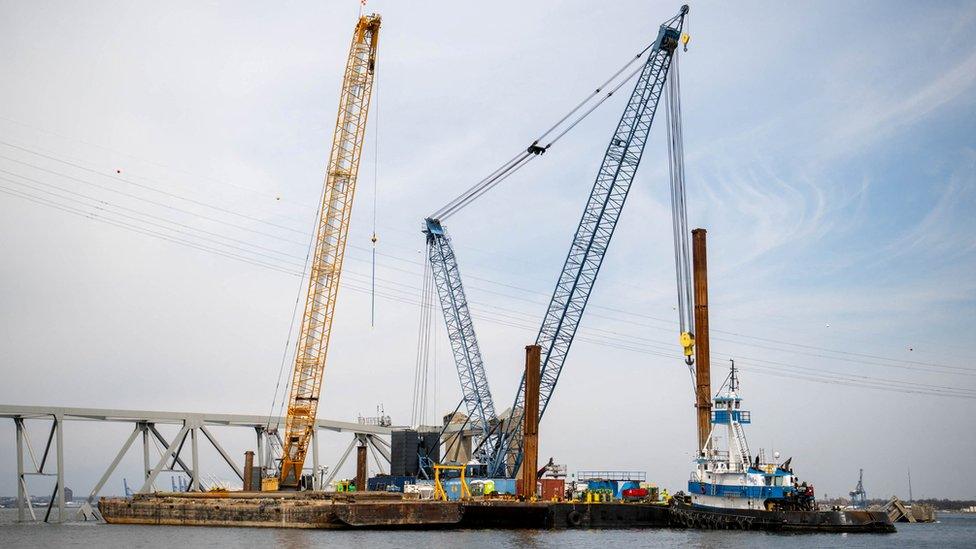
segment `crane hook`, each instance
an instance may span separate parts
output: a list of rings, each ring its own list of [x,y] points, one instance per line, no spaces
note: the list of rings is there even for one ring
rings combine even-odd
[[[679,338],[680,343],[682,346],[686,364],[690,366],[694,363],[694,348],[695,342],[694,335],[689,332],[682,332]]]

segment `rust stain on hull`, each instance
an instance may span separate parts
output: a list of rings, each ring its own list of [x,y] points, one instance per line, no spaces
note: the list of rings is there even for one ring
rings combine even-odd
[[[102,498],[97,506],[107,524],[145,524],[199,526],[234,526],[288,528],[334,529],[356,527],[398,527],[452,525],[459,523],[463,514],[462,506],[457,503],[429,502],[382,498],[346,498],[278,496],[241,495],[181,495],[172,494],[126,498]]]

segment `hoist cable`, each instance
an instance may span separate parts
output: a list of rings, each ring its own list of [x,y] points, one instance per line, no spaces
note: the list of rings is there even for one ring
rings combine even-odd
[[[426,414],[427,404],[427,380],[430,351],[430,337],[432,330],[433,312],[433,277],[430,271],[429,262],[425,262],[424,269],[422,291],[420,305],[420,321],[418,329],[418,335],[412,410],[411,417],[411,425],[419,425]]]
[[[607,100],[617,91],[635,77],[639,73],[644,69],[643,65],[636,68],[623,80],[622,80],[612,89],[607,93],[597,102],[588,109],[570,125],[561,132],[546,145],[547,149],[554,144],[571,130],[590,114]],[[617,73],[622,72],[622,70]]]
[[[603,89],[610,84],[621,74],[643,56],[653,45],[649,45],[639,52],[629,61],[585,98],[541,135],[537,138],[536,142],[541,141],[575,113],[594,97],[598,95]],[[618,84],[612,92],[617,90],[623,84]],[[559,135],[553,141],[558,140]]]
[[[303,293],[305,276],[310,269],[315,240],[313,232],[309,237],[304,263],[297,291],[285,344],[283,350],[275,389],[265,428],[270,431],[275,407],[281,385],[284,369],[286,363],[294,329],[298,321],[297,317],[300,303]],[[279,420],[275,427],[280,426],[280,419],[284,411],[284,405],[290,390],[291,382],[288,381],[281,395],[278,414]],[[318,223],[321,213],[317,210],[313,222]],[[324,199],[325,186],[320,192],[320,202]]]
[[[693,311],[693,281],[690,263],[691,255],[688,230],[685,179],[680,91],[679,54],[675,52],[667,82],[666,103],[666,116],[669,175],[669,182],[671,197],[675,268],[679,323],[681,334],[693,334],[695,329]],[[690,367],[693,361],[691,356],[686,356],[686,362]]]
[[[375,327],[375,314],[376,310],[375,303],[376,255],[376,245],[378,238],[376,232],[377,209],[378,179],[379,137],[379,101],[378,84],[379,80],[374,73],[374,80],[372,96],[373,101],[374,139],[373,172],[372,220],[371,247],[372,262],[371,279],[370,320],[370,324],[371,328]]]
[[[470,202],[470,198],[482,188],[498,178],[509,172],[514,166],[532,155],[526,151],[521,151],[486,177],[469,188],[450,202],[435,212],[429,217],[439,220],[443,220],[455,211]]]
[[[494,177],[490,181],[486,181],[471,189],[464,201],[439,214],[435,214],[434,218],[442,221],[455,213],[489,191],[537,156],[526,152],[522,157],[517,160],[510,168]]]
[[[638,67],[585,110],[545,145],[538,145],[541,141],[560,128],[578,112],[585,107],[608,86],[653,47],[648,45],[614,73],[605,81],[538,137],[525,150],[521,151],[484,178],[473,185],[428,217],[443,221],[490,190],[513,173],[520,169],[532,159],[542,154],[574,128],[614,94],[618,90],[640,72],[643,66]]]

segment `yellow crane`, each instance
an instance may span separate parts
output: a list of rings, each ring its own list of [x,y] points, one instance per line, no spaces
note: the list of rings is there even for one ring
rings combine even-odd
[[[373,14],[360,17],[355,28],[342,85],[337,119],[318,221],[313,259],[301,328],[297,346],[289,399],[278,486],[283,489],[297,489],[313,432],[320,395],[339,284],[368,112],[373,85],[380,16]]]

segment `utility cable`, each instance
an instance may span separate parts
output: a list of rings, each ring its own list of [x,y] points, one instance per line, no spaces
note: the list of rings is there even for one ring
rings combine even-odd
[[[270,429],[272,416],[279,392],[285,367],[287,361],[294,329],[298,321],[298,313],[306,276],[309,270],[315,239],[310,235],[302,272],[299,281],[288,330],[280,364],[275,388],[267,422],[266,429]],[[290,381],[281,394],[278,417],[283,417],[283,409],[286,396],[290,390]],[[312,222],[317,224],[320,215],[317,211]],[[319,197],[321,202],[325,192],[324,185]],[[280,421],[276,428],[280,426]]]
[[[791,347],[796,347],[796,349],[786,349],[752,342],[747,344],[754,347],[855,363],[912,370],[918,370],[939,373],[965,375],[976,375],[971,368],[922,361],[899,359],[864,353],[850,352],[774,339],[760,337],[717,329],[711,331],[716,334],[726,334],[730,336]],[[106,207],[117,208],[171,224],[183,229],[179,232],[189,235],[194,231],[227,239],[263,250],[271,249],[238,239],[217,234],[151,214],[119,205],[31,178],[0,169],[0,172],[12,175],[19,178],[88,200],[92,204],[84,203],[85,208],[79,212],[85,218],[104,217],[106,213],[116,213],[105,210]],[[667,326],[673,325],[674,321],[612,307],[594,304],[593,308],[605,310],[613,314],[612,316],[602,315],[594,311],[591,315],[621,323],[644,327],[644,323],[639,323],[621,318],[627,316],[637,319],[659,322]],[[543,296],[544,293],[513,285],[502,283],[488,278],[469,275],[468,279],[474,279],[532,294]],[[542,302],[472,285],[472,289],[511,299],[537,304]],[[379,253],[379,255],[414,265],[419,265],[423,262],[403,258],[390,254]],[[413,270],[402,269],[394,266],[387,266],[388,269],[414,274]],[[721,341],[735,342],[737,341],[713,334],[713,339]],[[3,178],[1,179],[19,185],[32,187],[21,182]],[[59,195],[60,198],[69,200],[73,203],[82,204],[77,200]],[[366,251],[365,247],[350,244],[350,247]],[[844,356],[821,355],[821,352],[839,354]],[[351,256],[350,260],[363,262],[363,260]],[[267,259],[274,261],[281,259],[268,256]],[[249,259],[245,261],[254,265],[254,259]],[[256,252],[248,252],[257,255],[267,255]],[[45,193],[54,196],[59,196],[55,193]],[[288,257],[300,258],[281,253]],[[227,244],[222,242],[214,242],[223,245]],[[207,237],[208,242],[214,240]],[[349,274],[355,277],[355,272]],[[237,227],[233,223],[230,227]],[[376,280],[383,280],[379,276]],[[204,219],[213,220],[204,216]],[[880,360],[886,362],[873,362]],[[306,242],[303,246],[308,247]]]
[[[715,335],[714,340],[722,341],[780,352],[846,362],[858,365],[866,365],[932,373],[972,376],[976,374],[971,368],[915,361],[907,361],[861,353],[847,353],[826,348],[750,336],[729,331],[729,335],[794,347],[789,349],[752,342],[743,342]],[[240,256],[228,251],[214,249],[204,245],[167,235],[122,221],[107,219],[106,214],[116,213],[104,209],[102,204],[85,205],[86,209],[68,206],[19,191],[4,187],[12,195],[92,220],[131,230],[139,233],[244,262],[300,277],[302,273]],[[593,311],[591,316],[623,324],[668,330],[621,318],[625,314],[639,319],[660,320],[648,315],[634,313],[613,307],[595,306],[615,314],[606,315]],[[510,299],[533,304],[542,303],[527,298],[476,286],[471,286],[476,290]],[[411,274],[415,271],[388,266],[387,268]],[[349,276],[368,278],[353,271],[347,271]],[[512,310],[481,303],[481,307]],[[822,352],[836,353],[843,356],[830,356]],[[393,282],[401,286],[416,289],[415,287]],[[378,281],[389,281],[377,276]],[[364,261],[358,258],[349,257],[356,261]],[[713,332],[726,333],[719,329]],[[619,335],[626,337],[635,337],[624,334]],[[279,258],[267,257],[273,261]],[[666,324],[674,321],[660,321]],[[876,362],[881,359],[887,362]]]
[[[223,213],[303,235],[305,231],[271,222],[260,218],[237,212],[221,206],[217,206],[209,203],[134,181],[125,177],[120,176],[112,178],[138,188],[151,191],[165,196],[217,211]],[[24,152],[104,177],[109,176],[99,171],[77,163],[61,159],[54,156],[35,151],[15,144],[0,140],[0,144]],[[4,157],[15,162],[24,163],[18,160]],[[42,168],[36,168],[51,173],[56,173]]]
[[[888,367],[894,367],[909,370],[920,370],[915,366],[927,366],[933,368],[941,368],[955,371],[937,371],[933,373],[940,373],[964,375],[972,375],[972,369],[962,367],[916,361],[910,361],[860,353],[845,353],[831,349],[794,343],[766,338],[758,338],[732,332],[728,332],[731,335],[786,345],[809,349],[855,356],[862,356],[874,359],[901,363],[897,364],[878,363],[852,359],[847,356],[836,357],[792,349],[782,349],[775,347],[764,346],[756,343],[745,343],[751,346],[795,354],[801,354],[834,360],[840,360],[857,364],[864,364]],[[200,247],[199,245],[178,240],[174,241],[171,237],[148,233],[143,229],[132,229],[138,232],[194,248],[224,256],[228,256],[224,252]],[[104,217],[102,210],[95,213],[88,211],[68,211],[72,213],[84,217],[126,228],[132,228],[122,224],[107,221],[98,217]],[[639,314],[612,308],[606,308],[609,310],[624,313],[640,318],[646,318],[657,320],[647,315]],[[503,293],[483,290],[514,299],[520,299],[527,302],[534,303],[533,301]],[[64,206],[46,202],[38,202],[44,205],[48,205],[64,210]],[[28,198],[19,193],[14,195],[36,202],[38,197]],[[259,266],[280,270],[273,266],[261,264]],[[719,340],[735,342],[726,338],[715,338]],[[300,274],[287,271],[281,271],[300,276]],[[619,321],[619,318],[602,317],[615,320]],[[253,260],[247,259],[248,263],[255,264]],[[934,371],[926,368],[920,371]],[[232,258],[242,260],[237,256]],[[627,322],[636,325],[640,325],[633,322]],[[723,331],[713,330],[717,332]]]
[[[168,171],[183,174],[192,178],[196,178],[239,190],[246,191],[260,197],[266,201],[276,197],[269,194],[265,191],[199,174],[199,173],[166,165],[156,161],[150,160],[119,150],[72,136],[55,132],[51,130],[6,117],[0,115],[0,120],[47,135],[56,137],[62,140],[74,142],[90,147],[135,160],[148,165]],[[298,202],[288,203],[300,208],[313,209],[313,206]],[[146,181],[157,182],[150,178],[140,177]],[[79,160],[72,158],[73,161],[82,162]]]
[[[45,168],[40,166],[2,155],[0,155],[0,159],[6,160],[20,164],[54,176],[71,180],[123,196],[144,202],[170,210],[198,216],[219,223],[257,234],[304,246],[305,243],[289,239],[242,225],[235,224],[227,221],[205,216],[182,208],[130,193],[105,185]],[[313,233],[298,231],[303,237]],[[7,174],[20,175],[6,170],[0,170]],[[238,217],[251,218],[247,215],[236,213]]]
[[[823,373],[819,369],[810,374],[788,373],[752,363],[755,368],[780,376],[822,383],[829,383],[904,393],[923,394],[933,396],[944,396],[962,398],[975,398],[966,394],[954,393],[920,387],[918,391],[910,388],[918,385],[910,382],[901,382],[905,386],[893,386],[891,380],[879,380],[870,382],[842,377],[814,377]],[[583,336],[578,339],[582,342],[594,344],[635,352],[673,358],[670,353],[654,351],[652,348],[612,343],[605,339]],[[27,199],[31,201],[51,206],[73,214],[92,219],[89,214],[70,209],[49,201],[39,200],[21,193],[11,192],[0,189],[0,192]],[[478,316],[489,322],[528,330],[535,329],[527,324],[519,324],[491,318],[482,314]],[[415,300],[402,298],[396,295],[377,292],[378,297],[406,303],[418,304]],[[220,255],[227,255],[215,250],[210,250],[187,243],[164,237],[164,239]],[[347,284],[350,290],[359,293],[368,293],[369,289]],[[124,224],[115,223],[110,220],[94,218],[100,221],[113,225],[125,227]],[[159,235],[137,230],[153,236],[160,237]],[[291,273],[301,278],[301,273]]]
[[[277,249],[259,245],[249,241],[236,238],[183,223],[101,199],[97,197],[73,191],[69,189],[1,169],[0,174],[12,175],[24,181],[16,181],[0,175],[0,180],[11,182],[43,193],[81,203],[78,199],[91,202],[94,207],[98,208],[109,207],[179,227],[253,248],[261,251],[263,255],[272,254],[282,256],[278,260],[291,264],[295,256]],[[166,227],[124,214],[113,212],[123,217],[140,221],[159,227],[166,228]],[[205,239],[221,245],[227,246],[227,244],[209,238]],[[41,188],[36,185],[59,191],[65,194],[60,194]],[[66,195],[77,197],[77,199],[73,199]],[[186,232],[174,229],[178,232]]]

